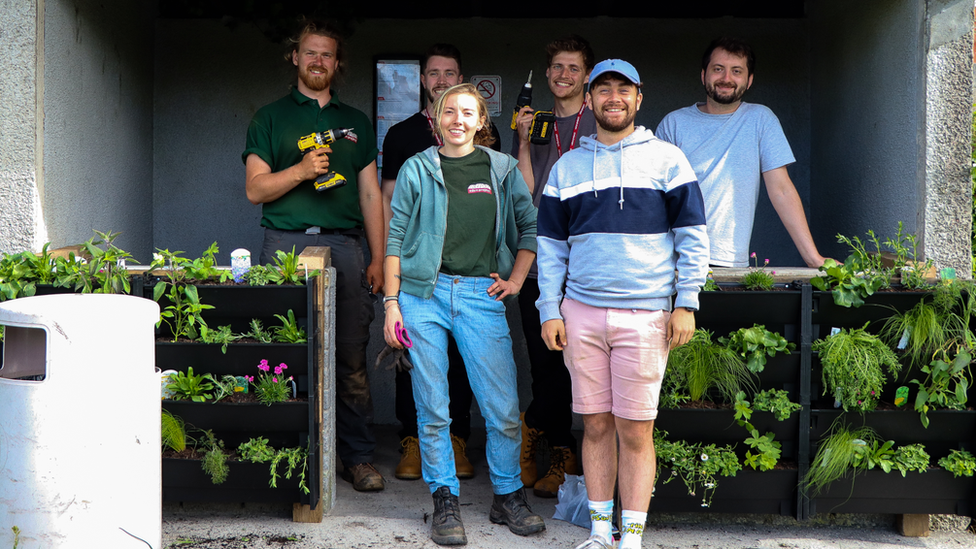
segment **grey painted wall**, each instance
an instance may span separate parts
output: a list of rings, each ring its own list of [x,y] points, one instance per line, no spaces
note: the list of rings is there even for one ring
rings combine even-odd
[[[921,30],[925,8],[915,0],[866,0],[857,2],[826,0],[810,3],[811,55],[812,181],[813,234],[823,252],[841,260],[849,253],[845,246],[836,244],[835,234],[863,236],[869,228],[880,234],[891,235],[900,219],[910,231],[917,231],[921,203],[919,161],[920,136],[924,129],[924,106],[920,101],[920,86],[924,84]]]
[[[545,85],[545,43],[551,38],[573,32],[583,33],[592,42],[598,58],[623,57],[637,65],[646,84],[644,105],[637,121],[653,129],[667,112],[702,99],[699,59],[708,40],[723,33],[740,35],[752,41],[760,56],[761,70],[747,99],[769,105],[781,119],[799,162],[790,169],[804,202],[809,202],[810,170],[810,131],[807,22],[802,20],[560,20],[546,22],[547,33],[541,37],[537,31],[542,20],[366,20],[357,27],[348,44],[347,75],[339,87],[341,99],[373,116],[373,55],[403,52],[419,56],[434,40],[454,40],[464,54],[464,75],[497,74],[503,78],[503,114],[492,122],[507,127],[511,106],[530,68],[535,71],[535,104],[550,108],[551,98]],[[282,48],[265,40],[254,27],[227,28],[218,21],[158,20],[156,30],[154,126],[154,245],[197,254],[216,239],[220,245],[224,263],[236,246],[256,250],[260,244],[260,208],[247,202],[243,191],[244,171],[240,156],[249,119],[257,108],[285,94],[294,77],[294,68],[281,58]],[[801,265],[801,260],[766,198],[758,210],[754,248],[777,265]],[[200,53],[224,51],[230,46],[234,53],[227,58]],[[510,148],[511,132],[502,131],[504,149]],[[640,48],[621,36],[640,37]],[[445,31],[463,27],[463,34]]]
[[[153,54],[152,33],[146,31],[154,26],[154,4],[147,2],[105,2],[94,0],[47,0],[44,4],[44,144],[44,219],[50,241],[56,246],[79,243],[93,236],[92,229],[123,232],[115,243],[145,263],[149,260],[152,247],[153,125],[152,112]]]

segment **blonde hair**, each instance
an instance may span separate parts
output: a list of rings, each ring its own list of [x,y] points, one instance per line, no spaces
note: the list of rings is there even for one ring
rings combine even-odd
[[[482,95],[479,93],[474,85],[469,83],[463,83],[450,88],[443,93],[434,104],[434,132],[443,142],[443,137],[440,121],[443,114],[445,103],[447,98],[453,95],[469,95],[475,98],[478,105],[478,113],[482,128],[475,133],[474,141],[475,145],[488,146],[492,145],[495,141],[491,131],[491,121],[488,115],[487,103]]]

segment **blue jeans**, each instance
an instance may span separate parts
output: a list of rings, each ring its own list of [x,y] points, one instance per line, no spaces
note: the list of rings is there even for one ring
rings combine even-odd
[[[488,295],[486,290],[493,282],[491,278],[451,276],[439,273],[433,296],[428,300],[401,291],[399,302],[405,325],[414,343],[409,353],[415,368],[410,372],[417,411],[423,475],[432,493],[442,486],[448,486],[452,494],[460,495],[449,429],[450,424],[448,379],[447,334],[453,335],[466,367],[471,388],[486,422],[487,436],[486,453],[494,494],[507,494],[522,488],[519,460],[521,438],[518,405],[516,369],[504,303]]]

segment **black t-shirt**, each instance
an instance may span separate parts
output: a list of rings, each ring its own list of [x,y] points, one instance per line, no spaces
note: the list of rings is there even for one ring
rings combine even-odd
[[[383,147],[383,154],[382,179],[396,179],[400,169],[407,159],[437,143],[425,114],[421,111],[391,127],[386,136]],[[496,127],[493,123],[491,127],[495,142],[489,147],[496,151],[501,152],[501,141]]]

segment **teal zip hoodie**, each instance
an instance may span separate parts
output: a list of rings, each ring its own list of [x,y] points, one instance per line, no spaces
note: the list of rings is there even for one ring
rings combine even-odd
[[[441,264],[445,230],[447,225],[448,195],[444,180],[437,146],[432,146],[407,160],[400,170],[391,204],[393,216],[391,220],[386,255],[400,257],[401,279],[400,290],[426,299],[432,297]],[[496,200],[496,257],[499,275],[506,280],[510,277],[518,250],[525,249],[536,252],[536,210],[515,159],[508,155],[478,146],[489,155],[492,191]]]

